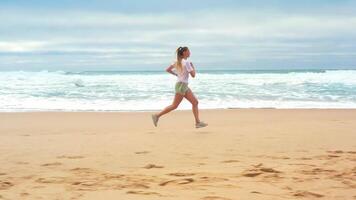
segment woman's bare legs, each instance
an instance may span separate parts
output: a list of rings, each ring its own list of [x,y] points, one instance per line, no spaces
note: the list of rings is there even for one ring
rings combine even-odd
[[[160,113],[157,114],[158,118],[167,113],[175,109],[176,109],[183,99],[184,96],[180,94],[176,93],[172,104],[163,109]]]
[[[197,98],[196,98],[191,90],[192,89],[188,89],[188,91],[186,93],[184,97],[192,104],[192,109],[195,119],[196,124],[200,122],[199,117],[198,102]]]

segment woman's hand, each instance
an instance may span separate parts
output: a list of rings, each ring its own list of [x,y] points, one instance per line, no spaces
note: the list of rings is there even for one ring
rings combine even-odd
[[[190,64],[193,70],[189,72],[192,78],[193,77],[194,78],[196,74],[195,68],[192,62],[190,62]]]
[[[166,72],[170,73],[176,76],[178,75],[174,72],[173,71],[174,65],[170,65],[170,66],[166,68]]]
[[[195,68],[192,62],[190,62],[191,65],[194,70],[195,70]]]

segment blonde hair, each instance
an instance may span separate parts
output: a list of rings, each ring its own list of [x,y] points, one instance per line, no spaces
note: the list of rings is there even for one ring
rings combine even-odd
[[[182,63],[183,55],[184,51],[188,50],[188,47],[178,47],[176,51],[177,59],[176,64],[175,62],[175,67],[178,73],[181,74],[183,72],[183,68]]]

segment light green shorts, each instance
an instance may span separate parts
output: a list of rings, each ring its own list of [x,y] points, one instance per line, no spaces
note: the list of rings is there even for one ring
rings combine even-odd
[[[186,95],[184,94],[188,91],[189,87],[188,88],[188,83],[181,82],[177,82],[175,86],[175,93],[178,93],[182,95]]]

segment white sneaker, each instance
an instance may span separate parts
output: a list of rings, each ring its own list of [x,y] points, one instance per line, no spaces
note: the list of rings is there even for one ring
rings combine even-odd
[[[208,126],[208,124],[201,121],[200,122],[195,124],[196,129],[197,128],[200,128]]]
[[[155,127],[157,127],[158,119],[159,119],[157,115],[156,114],[152,114],[152,119]]]

